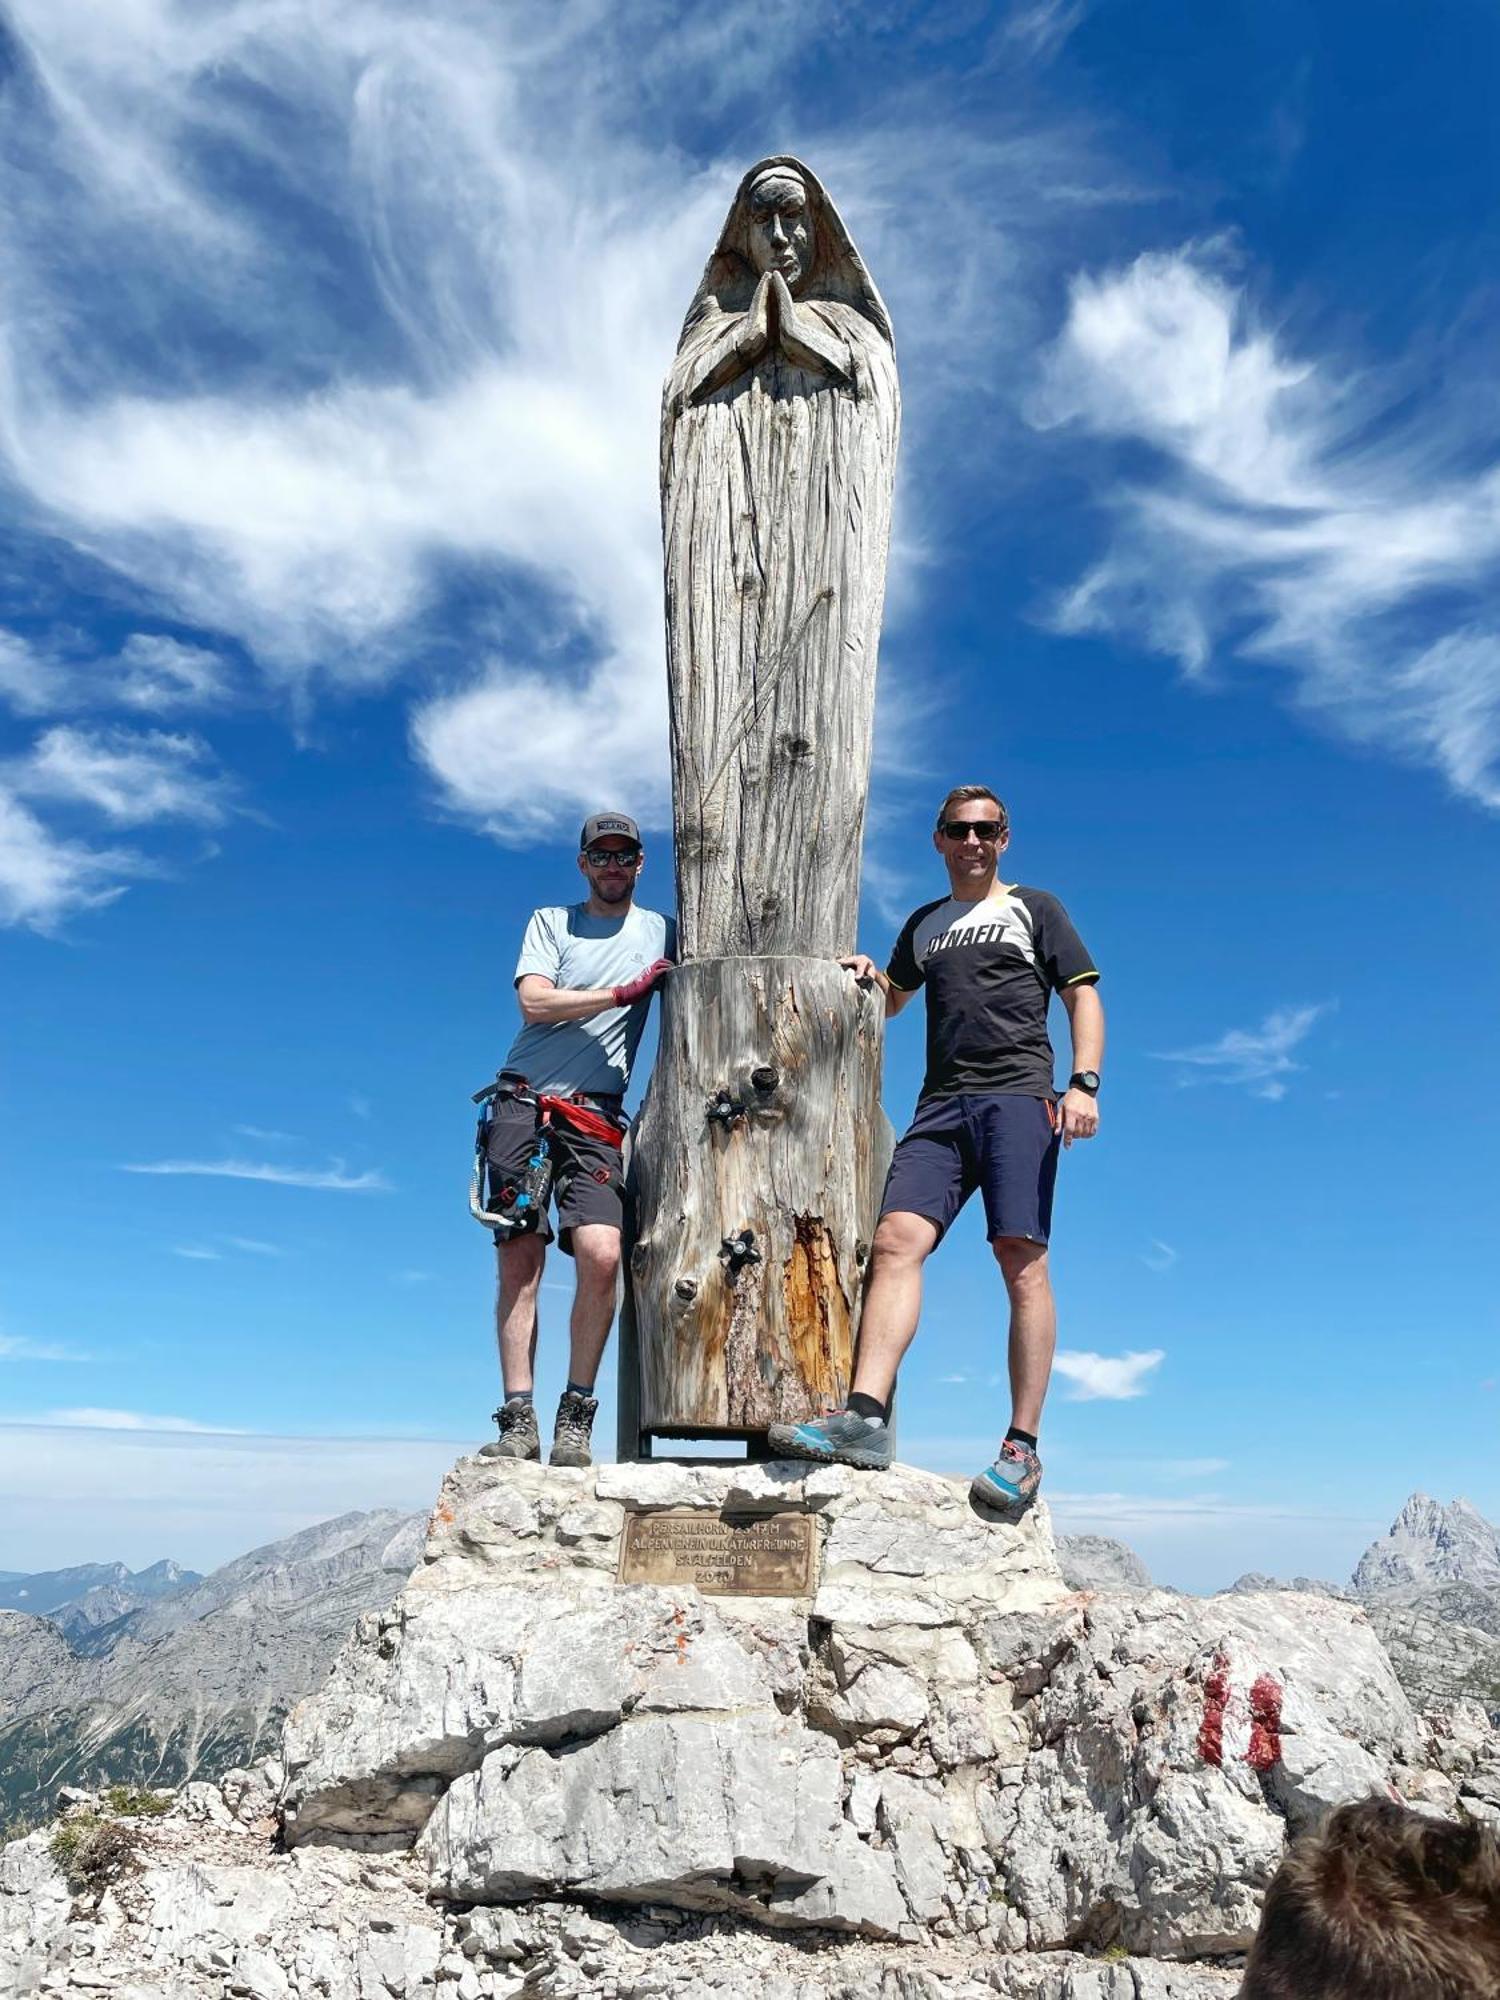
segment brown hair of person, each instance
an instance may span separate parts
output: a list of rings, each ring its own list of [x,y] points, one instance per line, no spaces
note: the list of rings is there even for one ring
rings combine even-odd
[[[1500,2000],[1500,1841],[1487,1826],[1426,1818],[1392,1800],[1375,1796],[1337,1809],[1291,1849],[1270,1886],[1239,2000]]]
[[[995,792],[986,786],[969,784],[952,788],[944,799],[937,814],[936,829],[941,830],[952,809],[958,804],[981,799],[991,801],[997,808],[997,816],[1003,836],[1009,829],[1008,814],[1006,808]]]

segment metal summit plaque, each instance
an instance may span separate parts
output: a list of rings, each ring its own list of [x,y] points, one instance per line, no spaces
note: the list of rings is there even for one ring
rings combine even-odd
[[[799,1512],[720,1514],[701,1509],[679,1509],[628,1514],[624,1522],[617,1579],[621,1583],[692,1584],[706,1593],[764,1596],[811,1596],[816,1584],[816,1523],[812,1515]]]

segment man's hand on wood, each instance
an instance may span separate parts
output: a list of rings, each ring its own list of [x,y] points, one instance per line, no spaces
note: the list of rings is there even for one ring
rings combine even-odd
[[[1063,1096],[1059,1106],[1061,1135],[1064,1148],[1069,1148],[1075,1139],[1088,1139],[1096,1136],[1099,1126],[1099,1113],[1096,1099],[1085,1091],[1070,1088]]]
[[[857,981],[862,984],[871,984],[877,981],[877,968],[873,960],[866,955],[858,953],[841,957],[838,962],[842,968],[851,972]]]
[[[663,975],[672,969],[674,962],[666,958],[660,958],[632,979],[613,988],[613,998],[616,1006],[628,1006],[648,995]]]

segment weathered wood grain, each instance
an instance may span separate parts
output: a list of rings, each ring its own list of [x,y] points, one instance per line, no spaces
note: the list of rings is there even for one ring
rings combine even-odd
[[[661,452],[667,640],[681,967],[665,981],[660,1053],[632,1145],[633,1218],[621,1336],[620,1454],[633,1457],[659,1431],[757,1433],[847,1393],[862,1274],[889,1150],[889,1128],[879,1105],[883,1008],[832,961],[853,949],[900,402],[889,316],[835,207],[805,165],[785,157],[761,162],[744,177],[689,312],[663,397]]]
[[[695,303],[664,392],[661,465],[679,927],[685,957],[799,952],[831,956],[853,949],[900,402],[889,320],[834,210],[805,168],[799,168],[817,216],[817,253],[795,296],[776,274],[734,269],[735,210]]]
[[[659,1055],[633,1137],[630,1177],[636,1229],[629,1260],[635,1340],[640,1358],[638,1427],[643,1431],[712,1428],[751,1433],[841,1399],[847,1391],[861,1282],[891,1140],[880,1100],[883,1013],[879,999],[828,961],[764,958],[705,961],[683,967],[665,982]]]

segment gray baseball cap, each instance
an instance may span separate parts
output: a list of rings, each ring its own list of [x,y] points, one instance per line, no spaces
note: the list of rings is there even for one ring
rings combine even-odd
[[[634,819],[622,813],[609,811],[592,814],[583,824],[579,844],[581,852],[602,838],[612,836],[629,839],[638,846],[642,845],[639,829]]]

